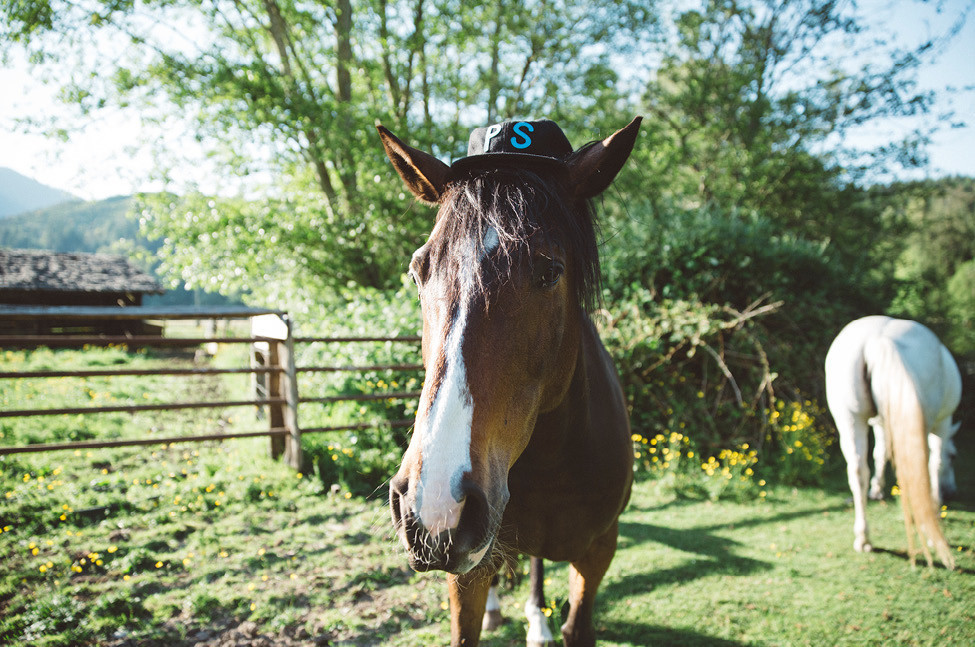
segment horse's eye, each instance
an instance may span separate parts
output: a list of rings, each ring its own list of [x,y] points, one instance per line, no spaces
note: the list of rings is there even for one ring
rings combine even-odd
[[[425,282],[429,273],[429,253],[426,244],[415,252],[411,260],[409,268],[409,273],[414,282],[419,286]]]
[[[564,266],[559,261],[547,259],[536,271],[535,283],[538,288],[550,288],[557,284],[564,272]]]

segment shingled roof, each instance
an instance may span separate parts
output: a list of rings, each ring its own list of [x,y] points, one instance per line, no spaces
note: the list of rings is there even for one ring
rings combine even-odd
[[[34,250],[0,249],[0,290],[7,290],[111,293],[136,292],[162,294],[165,290],[154,278],[136,267],[124,257],[104,254],[62,253]]]

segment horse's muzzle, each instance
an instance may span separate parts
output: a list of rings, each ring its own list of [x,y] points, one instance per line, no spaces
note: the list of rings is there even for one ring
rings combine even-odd
[[[422,524],[416,511],[416,501],[409,493],[409,478],[397,476],[390,483],[390,505],[394,528],[406,547],[410,567],[416,571],[442,570],[456,574],[465,573],[476,567],[490,555],[499,520],[493,516],[483,490],[469,481],[462,481],[463,507],[459,522],[455,528],[432,535]]]

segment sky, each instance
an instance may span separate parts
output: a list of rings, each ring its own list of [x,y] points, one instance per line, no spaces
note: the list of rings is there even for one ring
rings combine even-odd
[[[30,133],[13,123],[19,118],[58,115],[54,88],[45,86],[22,58],[14,55],[7,66],[0,69],[0,165],[86,200],[94,200],[141,191],[155,191],[163,188],[161,181],[152,179],[154,167],[152,153],[136,144],[143,139],[138,119],[120,110],[99,113],[83,131],[71,133],[66,142]],[[975,13],[971,11],[965,26],[934,64],[925,67],[919,76],[923,88],[939,91],[949,87],[970,87],[968,92],[956,96],[951,105],[957,118],[970,122],[963,128],[943,128],[935,136],[929,149],[930,165],[920,176],[966,175],[975,178]],[[880,35],[894,34],[898,41],[908,46],[946,30],[966,8],[970,0],[940,0],[941,13],[930,6],[913,9],[914,3],[898,0],[861,0],[860,5],[866,19]],[[855,136],[865,145],[880,144],[908,131],[909,124],[888,121],[869,125]],[[194,175],[200,168],[187,164],[174,178],[179,183],[206,180]],[[180,139],[189,147],[193,146],[191,134],[176,128],[166,136]],[[917,178],[919,173],[904,177]]]

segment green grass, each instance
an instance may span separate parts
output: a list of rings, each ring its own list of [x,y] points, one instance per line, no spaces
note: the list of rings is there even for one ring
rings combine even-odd
[[[0,643],[7,645],[191,645],[220,638],[234,645],[263,635],[269,645],[424,646],[449,642],[444,576],[412,573],[392,533],[382,490],[367,500],[327,490],[317,478],[298,474],[267,458],[267,440],[255,439],[224,443],[7,456],[0,461]],[[825,490],[766,487],[766,498],[737,503],[679,500],[655,480],[639,482],[621,524],[619,552],[600,590],[596,621],[601,645],[975,645],[975,484],[963,468],[974,454],[969,441],[958,460],[963,499],[948,505],[944,524],[950,544],[957,547],[957,571],[910,567],[904,553],[906,541],[897,501],[870,504],[869,517],[876,552],[865,555],[852,552],[852,512],[843,483]],[[514,620],[481,641],[489,647],[523,645],[522,607],[528,591],[526,577],[502,597],[503,612]],[[132,417],[108,425],[122,436],[135,435],[161,423],[174,432],[181,421]],[[238,412],[201,412],[191,426],[255,424]],[[566,565],[549,565],[547,595],[559,605],[567,596]],[[110,397],[140,392],[124,379],[95,391]],[[49,394],[38,386],[31,400],[74,398],[77,392]],[[56,365],[75,365],[84,360],[67,352],[52,358]],[[19,427],[6,427],[4,444],[23,440]],[[220,381],[206,385],[217,396],[228,386]],[[42,435],[41,418],[29,422],[32,434]],[[0,391],[3,407],[15,400],[8,391]],[[95,422],[86,427],[96,435],[106,431]]]

